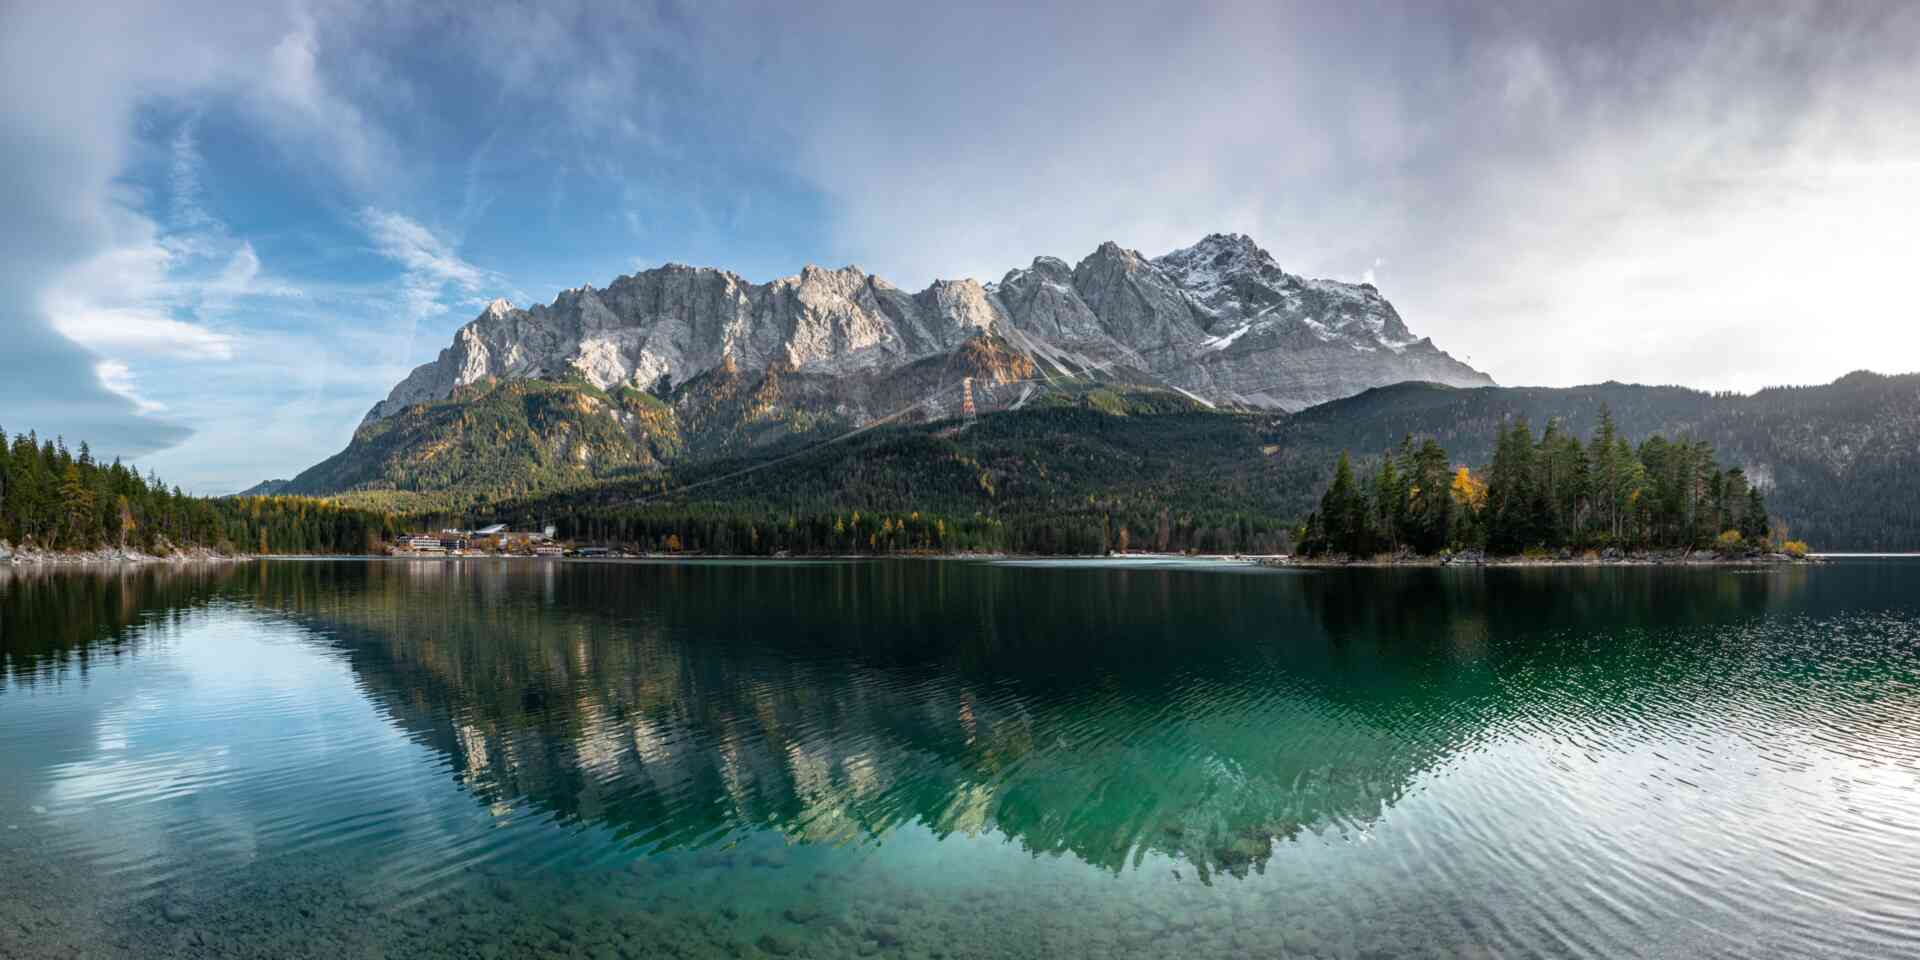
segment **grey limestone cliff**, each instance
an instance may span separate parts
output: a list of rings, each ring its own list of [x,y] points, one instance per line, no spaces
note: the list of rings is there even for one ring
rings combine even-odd
[[[1142,373],[1209,403],[1292,410],[1395,382],[1422,380],[1454,385],[1489,385],[1492,380],[1410,332],[1392,306],[1371,286],[1305,279],[1287,273],[1247,236],[1216,234],[1154,260],[1107,242],[1075,265],[1044,256],[992,284],[943,280],[912,294],[851,266],[832,271],[810,266],[795,276],[755,285],[728,271],[672,264],[617,279],[605,289],[586,287],[565,291],[549,305],[521,309],[497,299],[460,330],[435,361],[418,367],[367,414],[372,422],[413,404],[447,398],[462,386],[488,378],[581,376],[602,388],[679,382],[727,362],[748,370],[779,364],[803,373],[841,375],[882,370],[951,351],[976,334],[995,333],[1045,366],[1095,375],[1118,369]]]

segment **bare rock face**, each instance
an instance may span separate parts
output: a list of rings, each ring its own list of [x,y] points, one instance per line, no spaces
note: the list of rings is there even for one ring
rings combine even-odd
[[[1217,234],[1153,260],[1108,241],[1074,266],[1046,256],[988,286],[970,280],[940,281],[912,295],[852,266],[833,270],[810,266],[795,276],[755,285],[728,271],[672,264],[617,279],[603,291],[588,286],[563,292],[550,305],[519,309],[497,299],[462,329],[437,359],[416,369],[367,414],[370,423],[415,404],[449,397],[460,387],[489,378],[558,378],[574,373],[600,387],[658,388],[728,364],[747,370],[779,365],[800,373],[838,376],[879,371],[952,351],[977,335],[996,334],[1031,358],[1067,371],[1137,371],[1210,403],[1292,410],[1407,379],[1458,385],[1490,385],[1492,380],[1410,333],[1392,306],[1371,286],[1302,279],[1287,273],[1247,236]]]
[[[1304,279],[1284,272],[1269,254],[1244,235],[1215,235],[1153,261],[1184,291],[1208,337],[1178,363],[1154,370],[1170,383],[1213,401],[1289,411],[1355,394],[1369,388],[1403,381],[1429,381],[1455,386],[1493,386],[1492,379],[1438,349],[1429,339],[1414,337],[1390,303],[1371,285]]]

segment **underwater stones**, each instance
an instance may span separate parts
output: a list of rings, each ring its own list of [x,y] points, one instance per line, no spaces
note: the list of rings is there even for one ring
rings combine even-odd
[[[799,940],[789,935],[775,932],[771,932],[761,936],[755,943],[758,948],[768,954],[775,956],[789,956],[799,951]]]
[[[790,905],[783,912],[783,916],[791,923],[802,925],[811,923],[819,918],[822,914],[822,910],[814,903]]]
[[[789,859],[787,851],[783,848],[773,848],[755,853],[750,862],[752,866],[773,869],[781,869],[787,867]]]
[[[195,909],[189,904],[176,900],[170,900],[162,904],[160,910],[162,917],[171,923],[180,924],[193,919],[196,915]]]

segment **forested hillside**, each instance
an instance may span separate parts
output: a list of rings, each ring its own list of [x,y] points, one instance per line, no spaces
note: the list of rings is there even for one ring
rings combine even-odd
[[[417,405],[400,415],[364,424],[348,448],[303,472],[283,487],[284,492],[307,495],[361,492],[360,505],[404,510],[426,505],[447,508],[522,498],[661,465],[679,448],[679,428],[671,410],[648,394],[627,389],[612,395],[583,382],[516,381],[475,383],[450,400]]]
[[[32,433],[17,435],[10,445],[0,442],[0,541],[49,551],[80,551],[112,546],[162,555],[191,546],[231,553],[365,553],[397,532],[393,517],[307,498],[278,496],[213,499],[195,497],[115,461],[106,465],[95,460],[85,442],[71,452],[62,440],[42,440]]]
[[[777,366],[750,372],[723,365],[684,384],[661,384],[665,397],[628,388],[608,393],[582,381],[474,383],[452,400],[421,404],[363,427],[361,436],[284,488],[293,493],[324,493],[375,513],[411,517],[402,526],[553,523],[583,540],[733,552],[1016,549],[1033,552],[1089,552],[1122,547],[1265,552],[1287,545],[1286,534],[1313,511],[1328,483],[1329,464],[1349,452],[1359,474],[1410,437],[1444,447],[1451,466],[1488,464],[1500,437],[1518,421],[1562,435],[1591,436],[1603,410],[1611,411],[1620,438],[1636,446],[1656,434],[1737,470],[1766,496],[1770,515],[1817,549],[1920,549],[1920,376],[1854,374],[1829,385],[1771,389],[1750,396],[1612,383],[1552,390],[1401,383],[1289,415],[1212,410],[1178,392],[1035,372],[1029,361],[986,337],[951,355],[871,377],[803,375]],[[957,416],[956,373],[974,376],[983,411],[976,421]],[[907,411],[868,429],[873,411]],[[946,407],[914,398],[954,393]]]
[[[1310,514],[1329,484],[1329,466],[1345,450],[1364,473],[1409,437],[1443,447],[1451,466],[1490,463],[1500,438],[1518,422],[1562,436],[1590,436],[1610,410],[1620,439],[1636,447],[1656,434],[1704,462],[1722,464],[1766,496],[1769,516],[1816,549],[1918,549],[1920,543],[1920,376],[1851,375],[1831,385],[1770,389],[1750,396],[1612,383],[1576,388],[1455,388],[1403,383],[1285,416],[1217,412],[1165,391],[1094,388],[1053,393],[1028,408],[983,416],[971,425],[955,419],[888,427],[801,452],[723,460],[496,507],[484,516],[525,521],[550,519],[586,538],[657,544],[676,533],[686,549],[749,549],[773,525],[796,532],[763,541],[762,550],[884,545],[884,531],[845,532],[850,515],[935,516],[972,532],[968,546],[1041,552],[1085,552],[1120,546],[1260,552],[1282,548],[1283,532]]]
[[[484,510],[494,503],[551,495],[608,480],[687,469],[722,458],[779,456],[877,421],[918,423],[959,413],[961,378],[977,378],[980,410],[1004,409],[1023,395],[1009,386],[1036,376],[1033,362],[996,337],[971,337],[950,353],[884,370],[866,370],[835,376],[798,372],[785,363],[749,371],[727,361],[680,384],[661,381],[650,392],[623,386],[604,391],[583,379],[479,381],[457,389],[449,399],[414,404],[362,425],[346,449],[270,490],[279,493],[346,496],[357,505],[402,512]]]
[[[1601,410],[1610,409],[1621,435],[1636,443],[1653,435],[1708,444],[1715,458],[1742,471],[1767,497],[1771,513],[1816,549],[1920,550],[1920,374],[1889,376],[1861,372],[1827,385],[1774,388],[1745,395],[1610,383],[1572,388],[1457,388],[1411,383],[1382,388],[1273,420],[1264,435],[1274,448],[1274,481],[1294,494],[1289,507],[1304,516],[1326,485],[1328,466],[1343,449],[1368,467],[1406,436],[1435,439],[1458,463],[1485,464],[1504,425],[1523,418],[1539,429],[1556,420],[1561,431],[1586,436],[1595,430]]]
[[[968,420],[949,420],[876,430],[781,457],[730,460],[505,507],[482,518],[522,523],[555,522],[568,534],[587,539],[728,552],[815,552],[986,549],[1044,553],[1095,553],[1111,548],[1273,553],[1284,548],[1287,529],[1296,518],[1284,506],[1291,499],[1272,484],[1260,445],[1260,417],[1215,413],[1176,393],[1096,388],[1077,393],[1057,393],[1031,407]]]

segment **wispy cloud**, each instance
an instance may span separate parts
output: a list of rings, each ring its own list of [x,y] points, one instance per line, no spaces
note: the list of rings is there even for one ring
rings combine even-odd
[[[376,124],[370,121],[360,107],[338,92],[320,67],[321,38],[314,16],[296,8],[293,28],[280,37],[266,54],[260,84],[247,87],[256,118],[284,142],[292,155],[309,158],[324,165],[361,190],[375,189],[400,168],[399,153]]]
[[[196,118],[190,118],[180,123],[169,144],[169,181],[172,221],[177,230],[190,235],[214,225],[213,219],[201,205],[203,188],[201,174],[202,160],[196,141]]]
[[[445,313],[449,308],[445,298],[478,292],[485,285],[502,283],[499,277],[462,259],[455,250],[454,244],[417,222],[399,213],[369,207],[361,212],[362,220],[377,252],[404,267],[403,296],[408,316],[415,321]]]
[[[129,368],[122,362],[110,360],[103,360],[96,364],[95,371],[101,383],[109,390],[131,401],[139,413],[146,414],[158,412],[165,409],[165,405],[145,398],[138,393],[134,378]]]
[[[302,288],[264,275],[262,263],[251,242],[243,239],[233,250],[225,266],[218,274],[198,285],[200,290],[211,298],[216,295],[225,298],[250,297],[300,298],[307,295]]]
[[[118,207],[111,212],[115,243],[64,272],[43,296],[43,306],[58,331],[79,344],[110,355],[123,365],[130,356],[139,355],[186,359],[224,359],[232,355],[232,337],[206,325],[181,318],[183,296],[192,288],[171,276],[180,256],[160,242],[155,223],[134,211]]]

